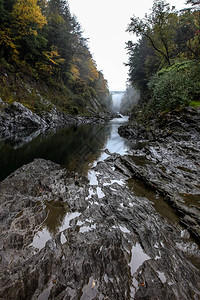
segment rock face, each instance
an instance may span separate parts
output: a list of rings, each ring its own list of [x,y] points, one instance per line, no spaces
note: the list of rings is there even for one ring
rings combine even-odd
[[[180,222],[194,235],[196,239],[200,240],[200,186],[199,182],[200,174],[200,109],[186,108],[181,113],[173,112],[168,114],[163,118],[153,120],[147,124],[143,125],[135,123],[123,126],[118,130],[121,135],[130,139],[136,138],[139,143],[146,140],[139,149],[133,151],[133,155],[132,159],[125,157],[121,159],[122,165],[132,172],[132,176],[141,180],[151,188],[164,196],[166,201],[170,203],[174,210],[180,218]],[[133,162],[138,160],[145,162],[141,165],[137,165]]]
[[[173,111],[166,114],[158,116],[158,117],[143,123],[139,123],[134,119],[130,124],[123,126],[119,127],[119,134],[124,137],[130,139],[137,139],[142,140],[140,139],[151,141],[165,141],[166,139],[170,139],[178,141],[185,140],[198,140],[200,133],[200,108],[187,107],[179,111]]]
[[[158,215],[150,201],[143,197],[137,196],[127,188],[126,180],[138,172],[142,173],[128,156],[123,158],[117,155],[113,155],[90,171],[88,178],[74,174],[49,161],[38,159],[14,172],[0,184],[1,225],[0,248],[0,298],[5,299],[92,299],[107,299],[111,300],[122,299],[200,299],[200,272],[188,259],[188,255],[192,255],[197,263],[200,257],[197,245],[188,240],[188,234],[184,234],[179,225],[175,227]]]
[[[40,116],[34,113],[20,103],[19,102],[15,102],[10,105],[3,104],[3,112],[0,111],[0,129],[1,135],[0,137],[4,135],[4,136],[14,132],[18,132],[24,129],[28,130],[32,129],[32,130],[52,128],[66,125],[71,124],[78,124],[97,123],[104,122],[109,120],[113,117],[108,113],[102,113],[101,116],[85,117],[77,116],[73,116],[67,115],[59,111],[55,108],[50,111],[52,112],[43,112]]]

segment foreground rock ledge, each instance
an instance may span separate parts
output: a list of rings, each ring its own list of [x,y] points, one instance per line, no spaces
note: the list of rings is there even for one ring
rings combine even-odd
[[[0,255],[0,299],[6,299],[94,299],[171,299],[200,299],[200,272],[186,258],[189,250],[198,260],[199,254],[197,246],[186,239],[178,226],[175,228],[157,214],[151,203],[145,198],[135,196],[124,183],[129,176],[128,172],[115,170],[119,163],[119,158],[114,156],[99,164],[90,173],[89,177],[94,181],[89,183],[86,177],[77,177],[54,163],[40,159],[36,159],[31,163],[17,170],[0,184],[0,197],[1,211],[0,216],[2,233],[0,239],[1,250]],[[50,239],[39,249],[35,248],[34,240],[43,228],[48,228],[52,235]],[[56,225],[52,226],[52,215],[59,207],[63,213],[57,217]],[[64,225],[67,215],[69,222],[63,231]]]

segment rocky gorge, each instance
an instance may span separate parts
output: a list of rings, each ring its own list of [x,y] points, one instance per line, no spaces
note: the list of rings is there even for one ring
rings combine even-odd
[[[143,161],[143,166],[132,166],[131,162],[126,163],[129,169],[133,169],[133,173],[135,177],[140,179],[152,189],[163,195],[180,217],[180,222],[186,226],[198,241],[200,237],[200,184],[200,109],[189,107],[178,112],[174,111],[151,121],[146,124],[134,123],[120,127],[119,132],[121,135],[130,139],[135,139],[144,143],[141,149],[133,151],[133,157],[140,157],[140,161]],[[145,141],[147,142],[145,146]]]
[[[45,130],[51,128],[55,128],[65,126],[71,124],[76,124],[99,123],[109,121],[113,116],[108,112],[103,112],[103,111],[98,114],[94,112],[91,113],[90,116],[75,116],[64,113],[59,110],[54,106],[50,111],[46,110],[39,114],[33,112],[22,104],[18,102],[14,102],[11,104],[4,103],[1,99],[0,104],[0,138],[7,136],[13,133],[16,134],[24,130],[27,131],[27,129],[34,131],[38,129]]]
[[[91,168],[87,175],[70,171],[48,160],[38,159],[16,170],[0,183],[0,205],[1,237],[0,262],[1,266],[0,277],[1,284],[0,299],[79,299],[83,300],[96,299],[171,299],[200,299],[200,253],[199,249],[200,197],[199,168],[200,170],[199,109],[188,108],[178,116],[167,115],[161,124],[154,121],[148,126],[134,122],[119,128],[120,134],[137,142],[130,153],[126,155],[112,154],[105,150],[108,157]],[[162,212],[162,203],[169,206],[165,216]],[[170,208],[176,213],[170,221]]]

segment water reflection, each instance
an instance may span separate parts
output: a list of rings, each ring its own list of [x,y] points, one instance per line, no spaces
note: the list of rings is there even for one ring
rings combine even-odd
[[[82,215],[78,212],[74,212],[72,213],[64,211],[64,214],[63,212],[59,215],[55,215],[53,209],[51,208],[49,212],[50,215],[52,212],[52,216],[49,215],[47,219],[44,223],[42,227],[39,232],[36,233],[31,244],[31,246],[32,246],[40,250],[44,247],[47,241],[54,237],[57,233],[61,232],[62,234],[61,238],[61,242],[65,243],[65,238],[63,234],[63,231],[71,227],[70,222],[72,220]],[[54,218],[51,217],[55,216],[54,217]]]
[[[116,152],[123,154],[132,147],[131,146],[130,142],[126,141],[117,134],[118,128],[122,123],[127,122],[127,118],[113,119],[109,124],[91,124],[75,126],[71,126],[54,131],[48,132],[38,132],[33,133],[27,132],[27,136],[25,136],[25,132],[21,135],[10,136],[0,140],[0,180],[2,180],[19,167],[32,161],[36,158],[43,158],[55,162],[72,171],[76,171],[80,173],[86,173],[92,164],[96,161],[104,159],[109,155],[103,151],[107,148],[111,153]]]
[[[59,233],[59,228],[62,227],[62,226],[64,222],[65,216],[68,210],[68,207],[62,201],[58,202],[51,201],[51,202],[46,201],[46,208],[49,212],[48,217],[44,223],[48,230],[52,235],[55,235],[58,231]]]
[[[157,212],[171,223],[173,224],[177,224],[179,223],[179,219],[177,215],[175,213],[172,207],[165,201],[163,197],[157,194],[146,186],[145,185],[144,183],[139,180],[130,178],[132,179],[127,180],[127,184],[129,188],[135,195],[136,196],[140,197],[144,197],[154,203],[154,207]]]

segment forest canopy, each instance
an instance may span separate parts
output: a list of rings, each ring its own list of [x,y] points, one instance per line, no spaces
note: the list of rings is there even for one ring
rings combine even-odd
[[[74,105],[78,107],[84,107],[86,100],[96,99],[104,106],[109,105],[110,100],[108,86],[107,82],[104,78],[102,72],[97,70],[96,64],[90,52],[87,39],[83,35],[81,27],[75,16],[71,15],[69,6],[67,2],[63,0],[0,0],[0,67],[12,71],[16,74],[25,73],[37,80],[46,82],[50,86],[54,85],[55,88],[65,90],[68,99],[73,99]],[[64,99],[61,103],[56,103],[62,108],[66,108],[67,104]]]
[[[153,6],[150,14],[146,14],[143,20],[133,15],[126,31],[138,37],[137,42],[128,41],[126,46],[127,48],[129,59],[127,64],[129,68],[129,83],[140,92],[140,105],[146,106],[148,113],[155,113],[188,105],[192,100],[200,102],[200,1],[196,0],[187,0],[188,8],[178,11],[164,0],[154,0]]]

